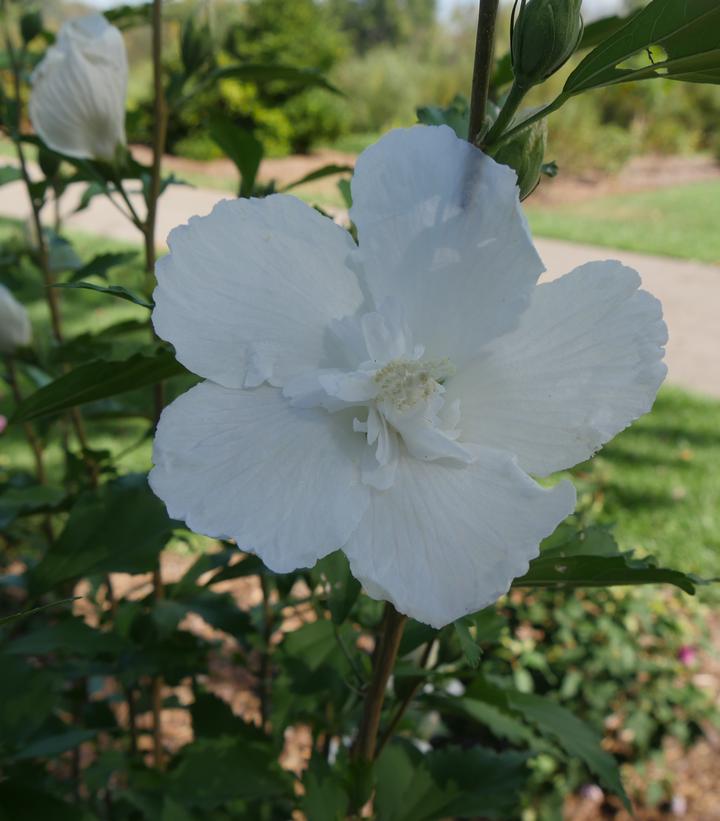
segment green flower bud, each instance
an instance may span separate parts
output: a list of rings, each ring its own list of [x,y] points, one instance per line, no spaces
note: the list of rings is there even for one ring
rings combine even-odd
[[[20,20],[21,35],[24,43],[28,44],[43,32],[43,19],[40,11],[34,11],[23,14]]]
[[[559,69],[577,49],[582,35],[583,25],[580,10],[582,0],[516,0],[513,10],[511,29],[511,49],[512,65],[516,83],[522,88],[526,89],[545,80]]]
[[[213,54],[212,38],[208,25],[197,27],[193,19],[189,18],[183,27],[181,38],[181,59],[185,73],[188,77],[193,75],[211,61]]]
[[[547,124],[545,120],[540,120],[519,131],[516,135],[502,143],[497,149],[490,151],[490,155],[500,164],[508,165],[516,171],[518,179],[518,186],[520,190],[520,199],[524,199],[532,193],[539,183],[547,141]]]
[[[41,145],[38,152],[38,161],[41,169],[46,179],[53,179],[59,172],[61,163],[61,159],[56,153]]]

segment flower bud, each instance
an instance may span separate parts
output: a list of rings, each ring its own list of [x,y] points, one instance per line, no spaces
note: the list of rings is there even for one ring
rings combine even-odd
[[[211,32],[207,25],[200,27],[196,26],[194,20],[190,16],[183,27],[181,39],[181,59],[185,73],[189,78],[212,60],[213,53]]]
[[[498,163],[509,166],[515,170],[517,174],[521,201],[532,193],[539,183],[547,141],[547,125],[546,120],[540,120],[524,128],[514,136],[500,144],[498,148],[489,152]]]
[[[511,30],[511,49],[512,65],[516,84],[525,89],[543,81],[557,71],[577,49],[582,35],[583,25],[580,10],[582,0],[515,0]]]
[[[27,45],[43,32],[43,23],[42,14],[38,11],[34,11],[23,14],[20,20],[20,24],[21,34],[24,44]]]
[[[18,348],[29,344],[32,337],[31,327],[28,315],[24,307],[16,300],[5,286],[0,285],[0,354],[11,354]]]
[[[30,116],[35,130],[47,146],[59,153],[80,159],[96,159],[112,162],[126,144],[125,125],[125,105],[128,77],[127,55],[121,33],[101,15],[95,14],[75,19],[62,25],[56,41],[33,73],[33,86],[29,107]]]

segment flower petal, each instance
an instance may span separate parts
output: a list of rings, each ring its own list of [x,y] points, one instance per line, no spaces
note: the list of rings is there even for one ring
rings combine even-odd
[[[153,322],[159,336],[175,345],[178,360],[197,374],[230,388],[267,382],[280,386],[290,377],[333,364],[327,363],[326,338],[330,321],[355,312],[362,300],[356,276],[345,264],[356,248],[348,233],[292,196],[275,195],[262,199],[225,200],[217,205],[209,216],[192,218],[189,223],[172,231],[169,238],[171,253],[158,263]]]
[[[524,573],[540,542],[575,508],[575,490],[568,481],[544,490],[519,469],[512,455],[487,448],[474,448],[475,462],[466,466],[401,458],[393,486],[382,492],[373,491],[369,510],[345,548],[353,572],[372,597],[389,600],[403,613],[438,628],[490,604],[509,589],[512,579]]]
[[[529,302],[530,294],[544,266],[535,250],[519,203],[515,172],[489,158],[445,127],[418,126],[391,132],[359,156],[352,184],[353,204],[351,216],[358,228],[360,250],[369,289],[377,306],[390,297],[402,305],[415,342],[424,345],[427,357],[449,357],[457,365],[476,354],[480,347],[494,337],[513,329]]]
[[[29,105],[29,112],[34,128],[47,146],[54,150],[72,157],[84,159],[94,158],[112,161],[118,147],[125,145],[125,107],[128,77],[128,63],[123,37],[117,28],[109,24],[104,15],[94,14],[69,21],[62,26],[55,45],[51,46],[33,74],[33,87]]]
[[[602,445],[650,409],[667,370],[662,360],[667,334],[660,303],[648,293],[639,289],[640,275],[616,261],[587,263],[558,280],[538,287],[517,331],[494,342],[483,356],[452,378],[446,386],[448,399],[457,398],[461,401],[462,440],[506,449],[516,454],[520,465],[531,474],[546,475],[586,460]]]
[[[352,433],[352,415],[291,407],[279,390],[263,386],[254,390],[229,389],[204,381],[174,401],[161,415],[154,446],[154,466],[149,479],[153,491],[166,503],[170,516],[185,521],[190,529],[211,536],[235,539],[240,548],[255,551],[272,570],[282,573],[313,564],[318,558],[344,545],[366,511],[369,491],[361,482],[359,467],[364,446],[363,437]]]

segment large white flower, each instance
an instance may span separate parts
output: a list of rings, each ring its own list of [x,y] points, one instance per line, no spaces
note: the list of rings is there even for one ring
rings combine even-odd
[[[291,571],[341,547],[370,595],[392,601],[400,611],[438,627],[496,600],[537,553],[539,544],[575,506],[575,492],[568,481],[543,489],[528,474],[545,475],[583,460],[649,408],[666,371],[661,361],[666,334],[659,303],[639,288],[639,275],[614,261],[583,266],[551,285],[535,285],[543,269],[520,209],[514,175],[445,128],[417,127],[391,132],[359,157],[354,178],[352,217],[359,231],[359,248],[345,231],[289,195],[221,203],[209,214],[171,232],[171,254],[160,262],[153,318],[157,334],[174,344],[179,361],[206,379],[166,408],[158,426],[150,484],[174,516],[203,534],[234,538],[240,547],[257,552],[275,571]]]
[[[67,21],[60,29],[56,42],[47,52],[33,74],[29,111],[34,128],[47,146],[56,151],[75,158],[112,161],[118,148],[125,146],[125,106],[128,77],[128,65],[125,45],[120,31],[98,13]]]
[[[13,296],[7,288],[0,284],[0,354],[11,354],[18,348],[29,344],[32,337],[32,331],[30,321],[26,310]]]

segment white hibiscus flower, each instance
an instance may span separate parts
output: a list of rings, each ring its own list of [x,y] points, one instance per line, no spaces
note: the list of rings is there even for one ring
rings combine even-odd
[[[61,28],[55,44],[50,47],[31,77],[33,86],[29,104],[30,117],[35,129],[46,145],[56,151],[75,158],[112,161],[118,149],[126,145],[125,120],[125,106],[128,78],[128,60],[122,34],[100,14],[92,14],[66,22]]]
[[[639,289],[639,275],[616,262],[590,263],[551,284],[536,286],[542,267],[520,209],[514,175],[442,126],[393,131],[359,157],[352,188],[359,248],[345,231],[289,195],[222,202],[209,214],[171,232],[171,254],[160,262],[153,318],[157,333],[174,345],[180,362],[206,379],[165,409],[157,430],[150,483],[173,515],[204,535],[232,538],[279,573],[302,567],[341,547],[370,596],[390,600],[400,611],[437,627],[494,602],[527,567],[539,544],[575,507],[575,491],[568,481],[543,489],[528,474],[544,476],[588,458],[605,442],[650,408],[666,370],[661,361],[666,334],[658,301]]]

